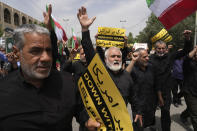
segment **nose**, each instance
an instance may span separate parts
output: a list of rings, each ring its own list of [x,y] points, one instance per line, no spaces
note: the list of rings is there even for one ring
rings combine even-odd
[[[119,56],[115,56],[115,60],[118,61],[122,60],[121,59],[121,57]]]
[[[52,54],[47,52],[48,51],[43,51],[40,57],[40,61],[47,62],[51,61],[52,59]]]

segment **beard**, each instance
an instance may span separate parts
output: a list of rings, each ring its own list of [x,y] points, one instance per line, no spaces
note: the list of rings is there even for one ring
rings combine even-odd
[[[86,58],[84,58],[80,57],[80,62],[81,60],[84,64],[86,62]]]
[[[162,56],[166,53],[160,53],[156,52],[157,56]]]
[[[114,61],[110,63],[107,58],[106,64],[109,69],[113,71],[119,71],[122,67],[122,62]]]
[[[34,79],[43,79],[49,76],[51,70],[52,64],[52,62],[38,62],[34,64],[30,65],[31,64],[26,63],[26,61],[22,55],[22,52],[21,54],[21,58],[22,56],[20,64],[22,72],[26,74],[29,78]],[[39,71],[41,72],[37,71],[38,66],[39,67],[44,67],[49,69],[45,71]]]

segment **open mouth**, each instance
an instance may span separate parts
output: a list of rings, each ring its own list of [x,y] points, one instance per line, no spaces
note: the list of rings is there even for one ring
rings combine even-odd
[[[119,65],[119,62],[114,62],[114,65]]]

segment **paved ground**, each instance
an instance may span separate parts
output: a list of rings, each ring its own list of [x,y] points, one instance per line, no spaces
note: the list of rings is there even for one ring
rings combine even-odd
[[[172,119],[171,127],[171,131],[193,131],[193,129],[190,122],[190,125],[186,126],[181,122],[179,117],[181,112],[186,108],[186,106],[184,101],[182,98],[182,103],[183,105],[178,107],[177,109],[174,105],[171,105],[171,121]],[[156,126],[158,129],[158,131],[161,131],[160,124],[160,110],[157,110],[156,115]],[[78,125],[74,119],[73,122],[73,131],[78,131]],[[131,107],[128,107],[129,111],[130,110],[129,108]],[[144,130],[147,131],[149,130]]]

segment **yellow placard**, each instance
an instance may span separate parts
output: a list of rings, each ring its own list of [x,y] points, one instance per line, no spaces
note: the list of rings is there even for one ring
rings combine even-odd
[[[106,47],[110,47],[114,46],[120,48],[124,48],[124,42],[110,41],[105,40],[101,40],[97,39],[96,43],[97,41],[97,46]]]
[[[78,52],[74,58],[74,60],[79,60],[80,58],[80,54]]]
[[[97,46],[106,47],[116,46],[117,47],[122,48],[124,47],[124,43],[125,29],[117,28],[103,27],[99,27],[98,30],[98,36],[96,42]]]
[[[169,34],[167,30],[163,28],[162,30],[153,37],[151,39],[152,43],[157,42],[155,41],[161,40],[165,42],[168,42],[172,40],[172,36],[170,35]]]
[[[78,85],[83,102],[86,109],[88,113],[91,118],[100,122],[102,126],[97,130],[100,131],[133,131],[132,124],[126,105],[118,89],[114,83],[102,62],[97,53],[89,65],[87,70],[80,78],[78,82]]]

